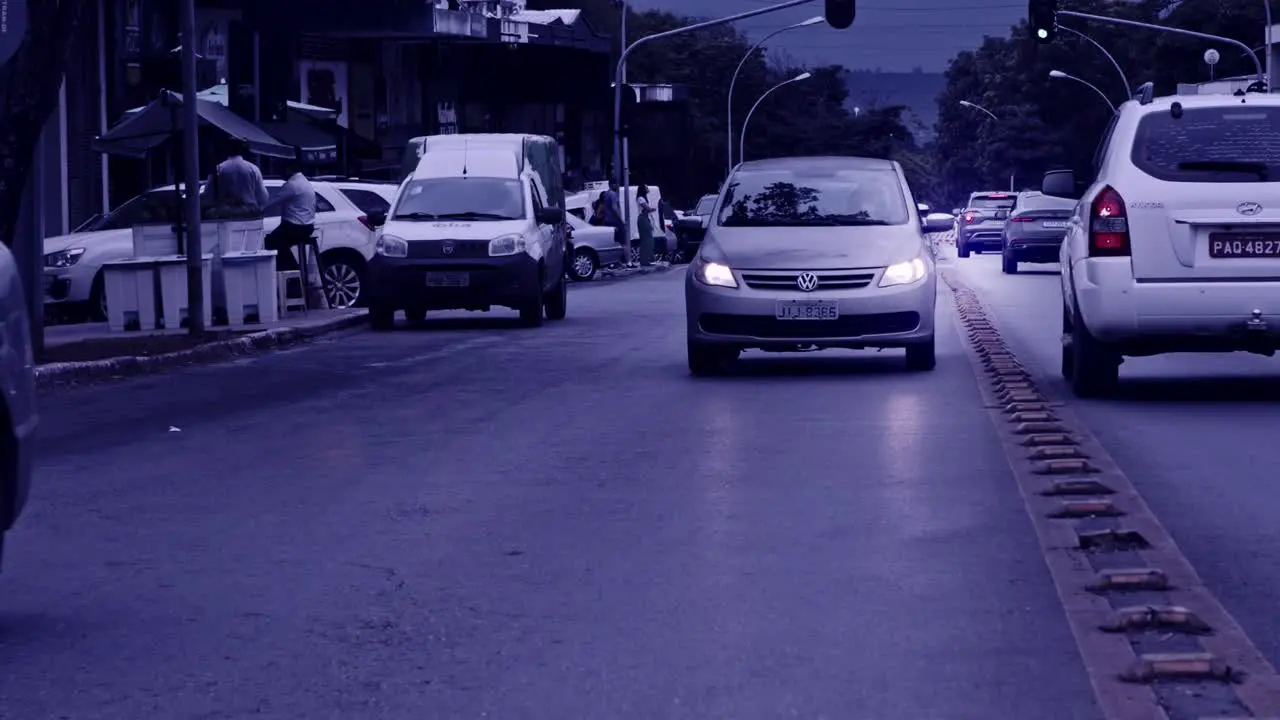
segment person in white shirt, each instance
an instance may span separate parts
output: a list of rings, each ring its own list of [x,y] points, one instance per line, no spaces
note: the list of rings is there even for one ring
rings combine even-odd
[[[218,165],[209,182],[214,189],[214,200],[220,206],[243,209],[248,214],[257,214],[267,205],[269,196],[259,167],[243,157],[249,152],[248,144],[238,140],[230,140],[228,144],[226,159]]]
[[[287,163],[285,169],[287,179],[276,196],[267,203],[264,210],[280,206],[281,224],[264,238],[265,249],[277,251],[277,270],[299,270],[291,249],[308,241],[313,234],[316,211],[316,194],[311,183],[302,172],[300,162],[293,160]]]

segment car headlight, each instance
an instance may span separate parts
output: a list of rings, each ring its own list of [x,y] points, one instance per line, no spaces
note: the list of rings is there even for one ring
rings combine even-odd
[[[879,284],[880,287],[885,287],[915,283],[924,278],[926,273],[926,266],[922,258],[915,258],[911,260],[894,264],[887,267]]]
[[[76,264],[85,252],[85,248],[73,248],[44,255],[44,266],[47,268],[66,268]]]
[[[526,252],[528,245],[527,241],[522,235],[509,235],[490,240],[488,251],[490,257],[507,256]]]
[[[375,245],[375,253],[386,257],[399,258],[403,258],[407,257],[408,251],[408,245],[406,241],[398,237],[384,234],[379,237]]]
[[[738,285],[732,271],[728,265],[721,263],[709,261],[701,258],[694,269],[695,277],[698,281],[708,285],[729,288],[737,288]]]

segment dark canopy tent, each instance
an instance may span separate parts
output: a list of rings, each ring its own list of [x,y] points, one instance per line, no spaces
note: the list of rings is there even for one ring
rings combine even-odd
[[[93,149],[104,153],[139,158],[146,157],[149,152],[168,141],[182,130],[180,110],[184,101],[180,94],[165,90],[159,96],[139,112],[127,117],[106,133],[93,141]],[[270,157],[295,158],[294,148],[273,138],[253,123],[237,115],[225,106],[213,101],[197,99],[197,109],[202,128],[212,128],[233,139],[245,141],[253,152]]]

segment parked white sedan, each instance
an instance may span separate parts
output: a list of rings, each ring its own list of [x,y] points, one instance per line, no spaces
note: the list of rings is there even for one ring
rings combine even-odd
[[[102,268],[105,263],[130,257],[133,253],[132,225],[145,223],[176,222],[176,194],[172,185],[152,190],[135,197],[104,216],[95,217],[71,234],[44,239],[44,289],[46,314],[79,314],[84,310],[97,321],[106,319],[106,304]],[[346,182],[341,188],[326,182],[313,182],[317,196],[316,227],[324,272],[324,290],[332,307],[350,307],[360,302],[363,294],[367,262],[373,253],[373,233],[365,213],[344,193],[356,189],[382,195],[395,190],[374,182],[360,187]],[[268,233],[280,223],[277,210],[264,219]],[[267,179],[268,191],[274,195],[284,183],[278,179]]]
[[[614,241],[614,230],[610,227],[591,225],[571,212],[566,214],[566,221],[569,226],[569,237],[572,248],[568,269],[569,276],[576,281],[587,281],[593,279],[601,267],[621,262],[623,257],[623,248]]]

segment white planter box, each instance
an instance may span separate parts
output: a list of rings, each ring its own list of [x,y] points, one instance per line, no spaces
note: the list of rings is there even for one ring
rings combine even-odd
[[[136,260],[130,259],[109,262],[103,264],[104,286],[107,302],[108,320],[111,330],[117,332],[141,330],[151,331],[157,328],[158,320],[156,301],[156,263],[151,260]]]
[[[275,269],[276,251],[257,251],[253,252],[225,253],[222,257],[222,268],[225,281],[227,318],[231,327],[243,326],[249,321],[265,324],[274,323],[279,320],[279,309],[277,305],[277,275]]]
[[[179,250],[173,223],[149,225],[132,225],[133,243],[133,258],[146,258],[176,255]]]
[[[188,304],[187,259],[184,255],[152,259],[159,271],[162,300],[162,313],[165,329],[176,329],[181,328],[189,313]],[[204,254],[203,259],[203,288],[204,322],[206,327],[211,326],[212,312],[212,254]]]
[[[264,221],[260,218],[253,220],[219,221],[217,227],[219,241],[218,245],[222,253],[243,252],[255,252],[263,249],[265,234]]]

